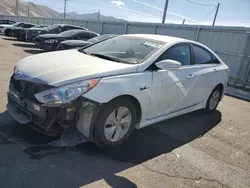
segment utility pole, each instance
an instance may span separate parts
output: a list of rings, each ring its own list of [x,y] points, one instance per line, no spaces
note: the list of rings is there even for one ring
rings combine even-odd
[[[64,18],[66,18],[66,11],[67,1],[68,1],[70,0],[65,0],[64,7]]]
[[[185,24],[185,20],[184,18],[182,24]]]
[[[100,9],[98,9],[98,22],[100,19]]]
[[[165,21],[167,12],[168,4],[169,0],[166,0],[165,3],[165,5],[163,15],[162,22],[164,25]]]
[[[219,11],[220,3],[218,3],[215,14],[212,26],[216,25],[215,24],[218,12]]]
[[[19,13],[18,6],[18,0],[16,0],[16,16],[18,16],[18,11]]]
[[[30,15],[30,6],[28,6],[28,18]]]

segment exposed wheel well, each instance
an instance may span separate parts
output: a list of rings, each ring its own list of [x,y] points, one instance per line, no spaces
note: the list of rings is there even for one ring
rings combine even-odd
[[[127,98],[132,101],[132,102],[134,105],[136,109],[136,114],[137,122],[140,122],[142,113],[141,106],[138,100],[134,97],[130,95],[123,95],[119,96],[111,100],[111,101],[119,98]]]
[[[224,91],[224,85],[221,83],[217,85],[214,89],[219,89],[221,92],[220,101],[222,99],[222,95]]]

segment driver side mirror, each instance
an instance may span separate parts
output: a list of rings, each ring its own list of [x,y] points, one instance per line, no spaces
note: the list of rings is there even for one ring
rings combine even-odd
[[[156,63],[155,64],[157,67],[163,70],[175,70],[180,68],[181,67],[181,63],[177,61],[168,59],[164,60],[163,60]]]

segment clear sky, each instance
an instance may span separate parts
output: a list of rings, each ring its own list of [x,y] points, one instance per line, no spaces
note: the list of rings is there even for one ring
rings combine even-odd
[[[229,25],[246,26],[250,27],[250,0],[169,0],[168,13],[166,22],[171,23],[182,23],[182,20],[185,18],[187,24],[204,24],[211,25],[215,12],[216,5],[220,2],[220,7],[217,19],[217,25]],[[98,11],[98,8],[102,14],[108,16],[113,16],[118,18],[122,18],[130,21],[151,22],[161,22],[165,0],[69,0],[67,3],[67,12],[89,13]],[[64,0],[24,0],[28,1],[41,4],[46,5],[54,9],[59,12],[63,12],[64,6]],[[203,4],[205,5],[198,5]]]

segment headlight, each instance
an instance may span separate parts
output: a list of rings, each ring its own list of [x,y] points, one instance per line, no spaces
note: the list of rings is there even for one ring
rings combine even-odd
[[[68,84],[61,87],[55,88],[45,91],[35,94],[36,99],[40,102],[42,103],[49,104],[62,104],[67,103],[77,98],[87,92],[91,89],[96,86],[100,79],[92,79],[90,80],[78,82],[72,84]]]

